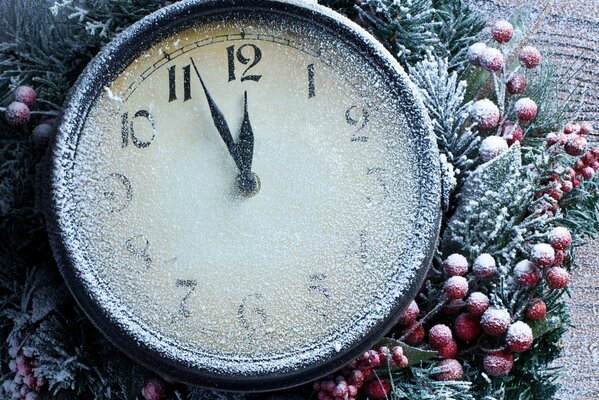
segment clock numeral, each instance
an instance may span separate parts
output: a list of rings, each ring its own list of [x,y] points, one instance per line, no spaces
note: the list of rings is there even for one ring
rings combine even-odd
[[[360,135],[359,132],[364,129],[367,125],[369,121],[369,111],[365,108],[360,108],[357,106],[353,105],[347,109],[345,113],[345,119],[347,123],[355,129],[354,133],[352,134],[351,141],[354,142],[368,142],[369,137],[365,135]]]
[[[190,317],[191,311],[187,307],[187,302],[195,290],[197,286],[197,280],[190,280],[176,279],[176,287],[182,287],[189,288],[189,290],[186,294],[181,300],[178,312],[179,315],[186,318]]]
[[[152,263],[152,259],[149,254],[148,251],[150,245],[149,241],[145,235],[138,235],[131,238],[126,241],[126,248],[129,253],[133,256],[140,259],[146,266],[148,269]]]
[[[123,211],[133,200],[133,191],[131,182],[126,176],[120,173],[111,173],[101,181],[100,186],[101,196],[99,201],[106,201],[108,210],[111,213]]]
[[[248,80],[257,82],[261,79],[262,75],[247,75],[248,71],[259,63],[262,57],[262,52],[255,44],[246,44],[239,47],[235,53],[235,45],[227,47],[228,73],[228,81],[230,82],[237,79],[235,69],[236,60],[243,65],[249,65],[243,73],[240,80],[243,82]],[[252,56],[250,59],[244,55],[244,49],[252,49]]]
[[[367,175],[374,178],[377,183],[381,188],[382,189],[384,198],[390,197],[390,193],[389,188],[386,181],[384,180],[383,175],[386,171],[386,169],[379,167],[375,167],[373,168],[368,168],[367,173]]]
[[[249,342],[255,342],[255,334],[259,327],[264,326],[268,319],[266,311],[259,304],[263,297],[263,295],[259,293],[254,293],[245,297],[241,302],[238,308],[237,315],[239,324],[246,330],[246,336]]]
[[[177,99],[177,67],[178,66],[174,65],[168,68],[169,92],[169,102],[176,101]],[[191,65],[189,64],[182,68],[183,72],[183,93],[184,97],[183,100],[187,101],[191,99]]]
[[[311,302],[305,305],[306,310],[315,313],[319,318],[324,319],[328,316],[324,311],[331,301],[331,295],[326,283],[327,274],[321,273],[310,274],[308,286],[308,290],[310,294],[316,296],[316,297],[311,296]]]
[[[307,66],[308,78],[308,97],[311,98],[316,96],[315,85],[315,75],[314,64],[310,64]]]
[[[154,117],[146,110],[140,110],[135,113],[133,117],[129,121],[129,113],[127,112],[123,113],[121,121],[122,123],[122,148],[128,147],[130,138],[134,146],[138,148],[146,148],[153,142],[156,133]],[[150,125],[150,129],[146,127],[138,127],[138,134],[135,134],[136,122],[142,119],[145,119]],[[149,137],[146,141],[142,138],[138,137],[140,134],[140,129],[144,137]],[[147,133],[148,129],[150,134]]]

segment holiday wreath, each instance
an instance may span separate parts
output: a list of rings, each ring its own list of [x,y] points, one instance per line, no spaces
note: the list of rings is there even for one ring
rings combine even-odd
[[[146,15],[172,2],[161,0],[64,0],[55,2],[16,0],[5,6],[4,24],[9,37],[0,44],[0,92],[4,117],[0,123],[0,202],[1,228],[0,284],[1,396],[7,399],[178,399],[307,398],[335,400],[350,399],[542,399],[555,397],[560,371],[550,366],[561,350],[560,339],[570,323],[563,299],[576,264],[574,248],[599,235],[599,178],[599,149],[588,143],[594,131],[590,123],[577,121],[580,105],[558,95],[559,76],[539,51],[528,43],[538,25],[519,14],[510,21],[485,21],[467,0],[325,0],[320,2],[343,14],[369,31],[398,59],[416,85],[431,119],[447,178],[443,185],[454,189],[446,200],[441,237],[424,285],[394,327],[378,345],[333,375],[308,385],[269,395],[226,394],[183,385],[143,368],[119,352],[90,323],[72,299],[55,265],[36,200],[36,174],[56,130],[65,96],[91,58],[118,33]]]

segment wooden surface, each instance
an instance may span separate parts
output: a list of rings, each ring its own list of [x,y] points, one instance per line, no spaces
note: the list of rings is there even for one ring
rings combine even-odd
[[[593,122],[596,131],[599,127],[599,0],[556,0],[540,27],[538,34],[532,38],[532,43],[538,46],[543,54],[551,58],[562,71],[572,66],[580,69],[575,82],[564,83],[561,95],[566,96],[572,86],[579,83],[590,90],[586,91],[585,104],[579,119]],[[563,385],[559,398],[569,400],[582,400],[599,399],[599,239],[579,249],[577,257],[581,267],[573,273],[573,282],[570,288],[571,297],[568,301],[574,327],[565,335],[563,357],[555,364],[565,368],[561,381]],[[490,21],[502,17],[507,17],[517,9],[530,3],[528,0],[475,0],[489,17]],[[548,0],[536,0],[529,12],[532,18],[539,16],[547,4]]]

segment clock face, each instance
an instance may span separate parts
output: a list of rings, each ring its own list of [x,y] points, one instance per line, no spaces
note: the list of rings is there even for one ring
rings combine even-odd
[[[171,373],[175,367],[183,371],[183,379],[199,384],[241,390],[255,387],[258,381],[268,390],[312,379],[349,360],[381,335],[414,293],[423,276],[437,232],[440,210],[436,153],[423,118],[404,77],[369,40],[341,32],[357,30],[314,7],[275,2],[253,2],[249,13],[241,7],[231,12],[225,3],[208,13],[203,4],[193,2],[186,8],[197,16],[159,31],[147,20],[130,31],[91,65],[72,98],[55,149],[53,196],[59,256],[67,282],[92,320],[122,348],[134,343],[142,349],[132,355],[152,368]],[[153,18],[159,22],[186,14],[178,7]]]

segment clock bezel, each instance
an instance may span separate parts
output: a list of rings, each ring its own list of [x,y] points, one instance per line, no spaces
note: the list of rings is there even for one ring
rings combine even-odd
[[[419,180],[428,182],[426,187],[421,187],[421,207],[418,212],[428,219],[421,232],[425,240],[412,245],[420,248],[425,256],[412,283],[402,299],[397,299],[391,313],[356,344],[326,360],[300,369],[273,375],[247,376],[220,375],[183,365],[150,349],[123,332],[94,296],[85,289],[78,274],[74,255],[68,251],[66,241],[72,240],[61,224],[58,195],[55,189],[57,171],[65,154],[56,141],[53,149],[52,186],[47,218],[51,244],[61,273],[77,302],[96,327],[124,353],[148,368],[187,383],[222,390],[248,392],[259,392],[290,388],[321,377],[343,366],[369,348],[391,329],[409,302],[414,298],[424,279],[434,252],[441,220],[441,184],[438,151],[430,130],[430,123],[410,81],[394,59],[378,42],[355,24],[318,5],[304,2],[277,0],[192,0],[175,4],[158,11],[132,26],[109,44],[94,59],[82,74],[70,93],[58,134],[65,141],[76,145],[88,113],[100,92],[146,49],[168,36],[197,24],[201,21],[222,13],[258,13],[283,14],[318,25],[338,35],[372,60],[382,74],[389,77],[397,93],[413,101],[403,102],[403,114],[414,131],[412,135],[418,141],[415,145],[419,150]]]

